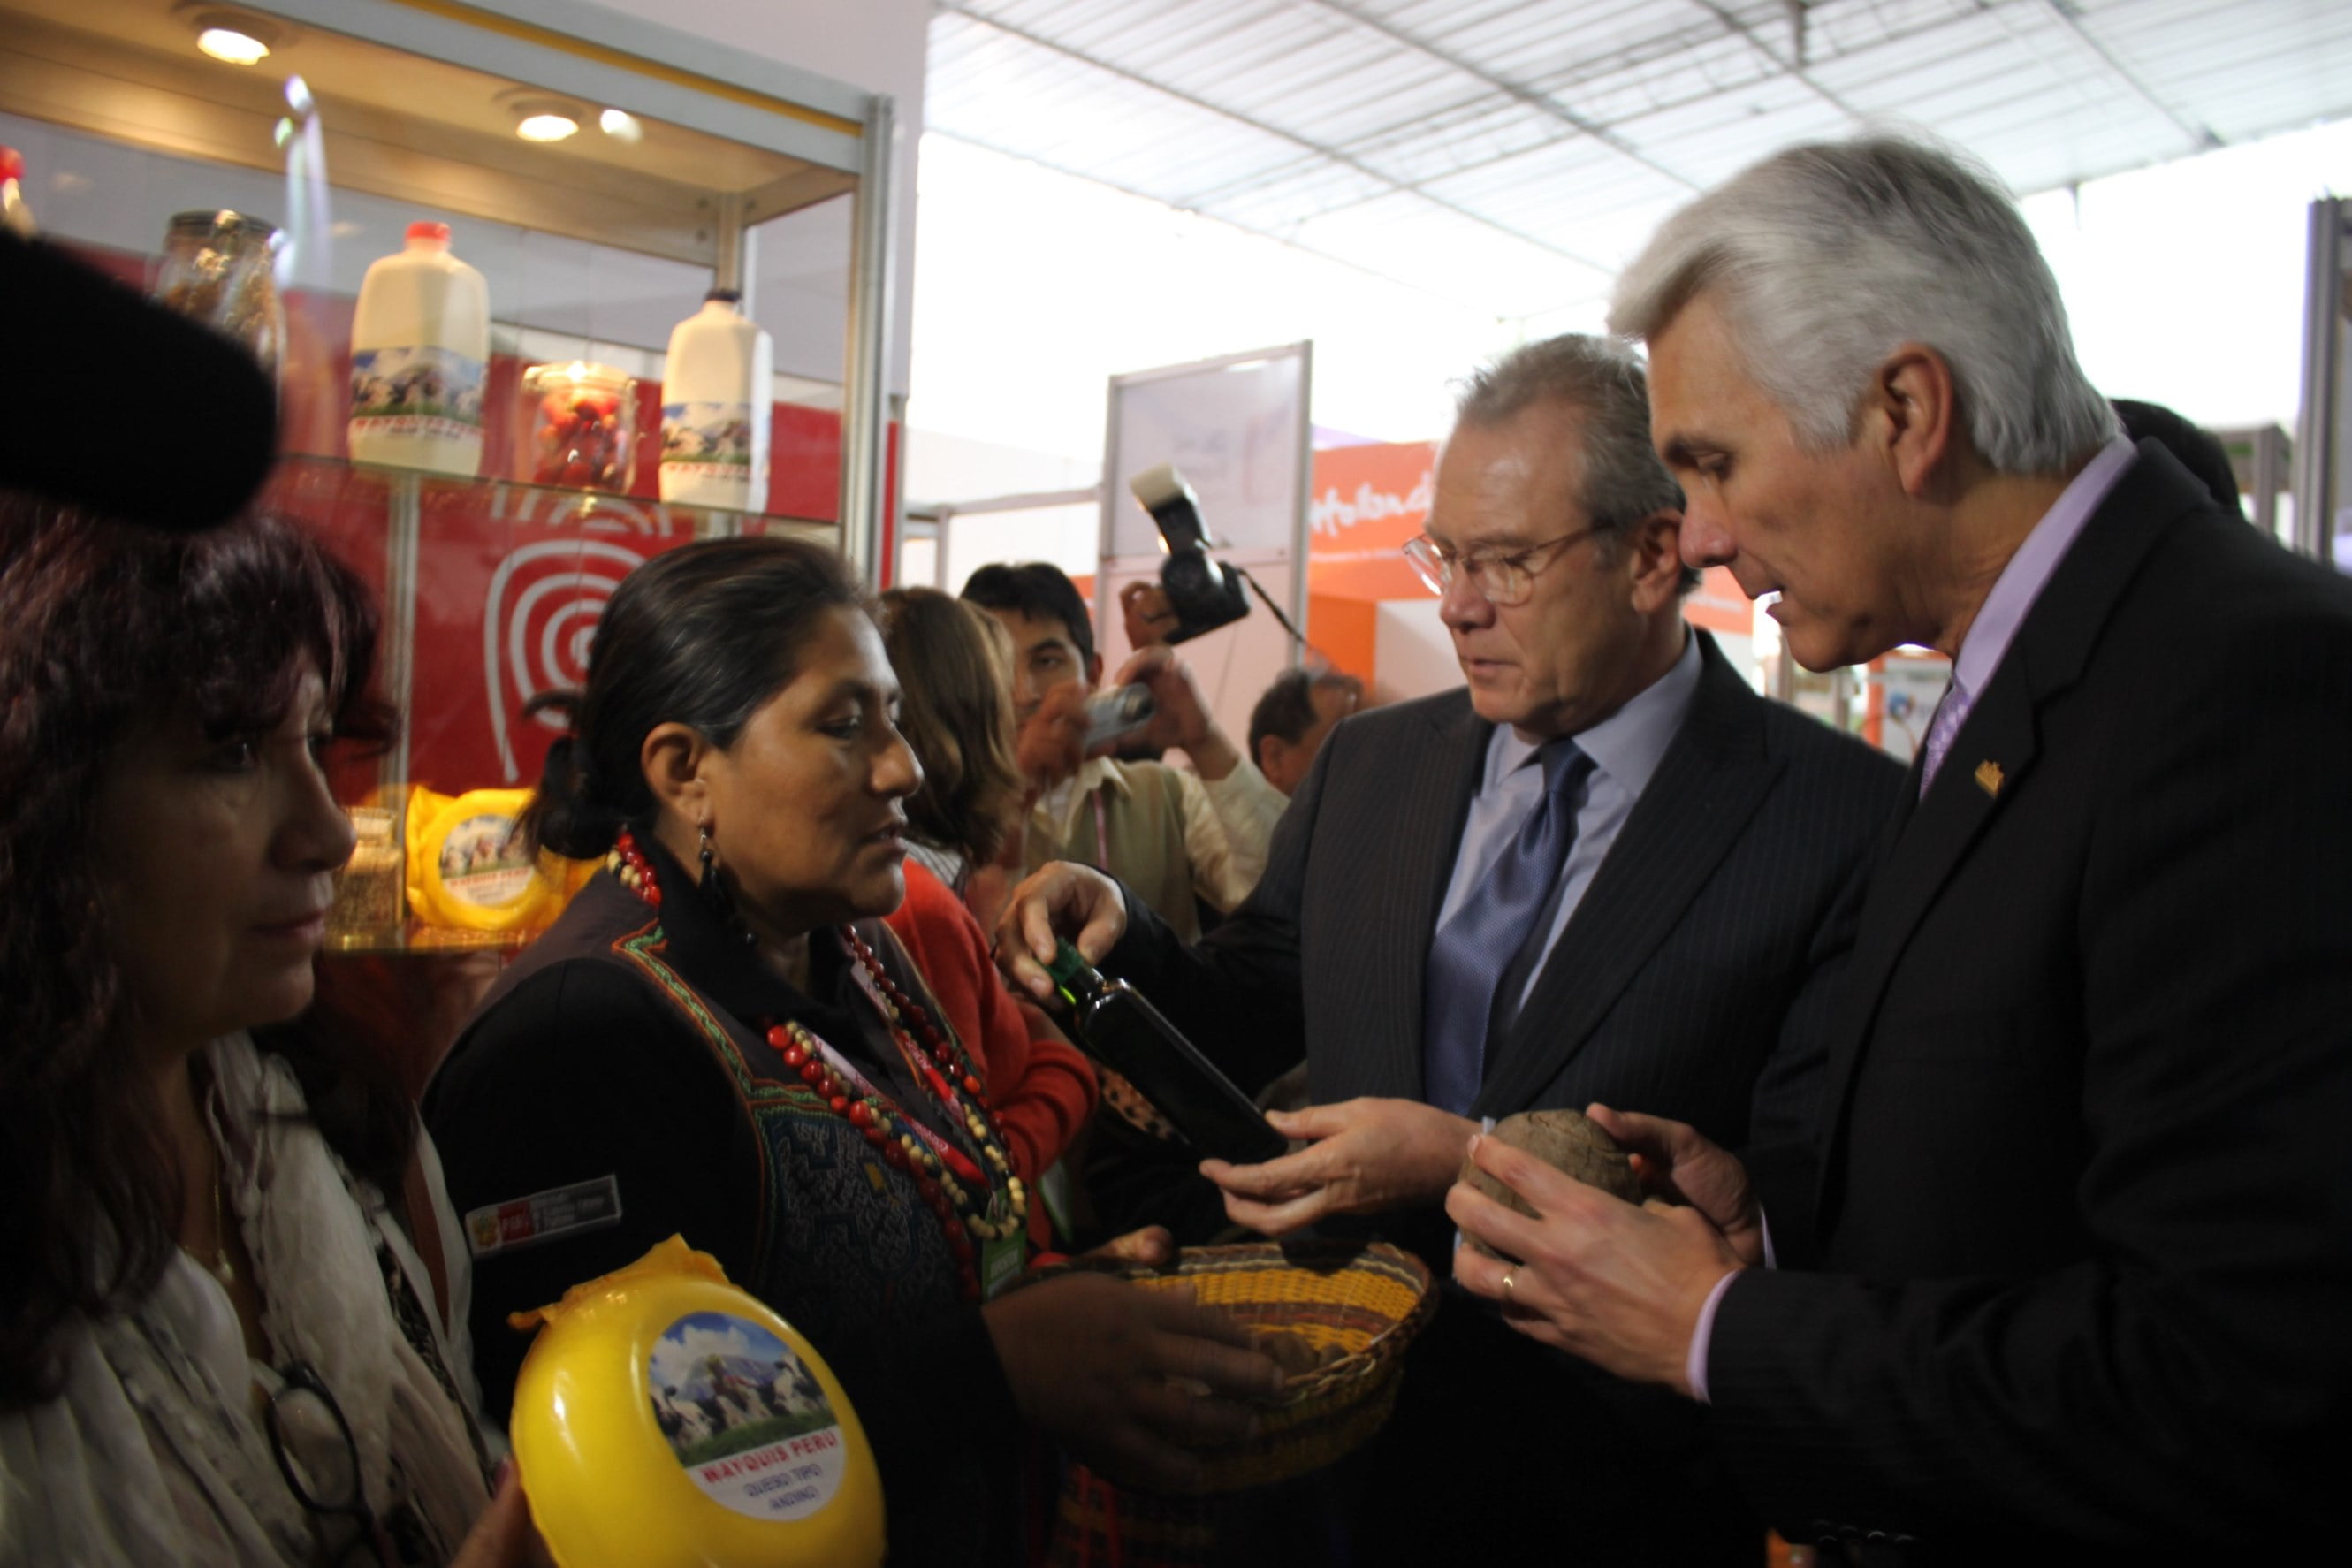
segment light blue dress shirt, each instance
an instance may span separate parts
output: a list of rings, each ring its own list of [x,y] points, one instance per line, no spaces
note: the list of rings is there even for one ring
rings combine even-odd
[[[1595,763],[1577,814],[1577,837],[1562,872],[1563,890],[1543,948],[1543,961],[1548,957],[1683,722],[1697,684],[1701,664],[1697,639],[1686,630],[1683,653],[1669,671],[1607,718],[1571,737]],[[1510,725],[1497,725],[1489,742],[1482,783],[1465,824],[1439,922],[1440,929],[1462,908],[1543,796],[1544,776],[1537,745],[1521,739]],[[1518,1002],[1523,1007],[1545,965],[1533,964]]]

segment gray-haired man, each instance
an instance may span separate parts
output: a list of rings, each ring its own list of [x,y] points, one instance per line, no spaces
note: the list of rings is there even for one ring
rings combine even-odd
[[[1465,689],[1347,719],[1334,730],[1276,830],[1265,876],[1237,914],[1197,946],[1185,946],[1114,882],[1078,867],[1050,866],[1016,890],[999,939],[1000,959],[1034,989],[1055,923],[1139,987],[1252,1087],[1307,1058],[1314,1106],[1277,1123],[1308,1148],[1256,1166],[1207,1163],[1234,1221],[1276,1235],[1326,1223],[1384,1232],[1444,1265],[1450,1230],[1438,1208],[1479,1117],[1593,1102],[1667,1104],[1727,1142],[1801,1124],[1817,1095],[1816,1028],[1851,933],[1851,893],[1899,781],[1894,764],[1799,713],[1760,699],[1679,609],[1691,574],[1676,554],[1682,496],[1649,447],[1642,370],[1621,345],[1574,336],[1526,346],[1472,380],[1438,465],[1427,536],[1415,543],[1467,680]],[[1416,1352],[1359,1557],[1423,1563],[1450,1549],[1474,1508],[1482,1546],[1539,1551],[1559,1542],[1555,1489],[1571,1468],[1585,1503],[1577,1541],[1602,1559],[1654,1547],[1690,1562],[1698,1516],[1661,1500],[1675,1492],[1660,1458],[1592,1414],[1560,1368],[1457,1297]],[[1733,1530],[1744,1562],[1759,1537]]]
[[[1675,1121],[1614,1119],[1695,1208],[1643,1210],[1553,1179],[1488,1142],[1475,1155],[1544,1215],[1528,1222],[1458,1186],[1447,1206],[1464,1226],[1523,1261],[1514,1272],[1465,1251],[1455,1273],[1538,1339],[1707,1402],[1712,1445],[1787,1532],[1860,1560],[1958,1562],[2046,1552],[2069,1563],[2273,1558],[2335,1520],[2352,1412],[2352,928],[2341,903],[2352,880],[2352,587],[2247,530],[2153,442],[2133,449],[2076,364],[2053,279],[2006,195],[1956,159],[1901,140],[1872,139],[1776,154],[1674,216],[1622,280],[1612,322],[1651,344],[1654,443],[1686,484],[1685,560],[1726,565],[1773,610],[1800,661],[1822,668],[1916,642],[1953,655],[1956,671],[1873,882],[1832,1045],[1819,1134],[1791,1160],[1731,1157]]]

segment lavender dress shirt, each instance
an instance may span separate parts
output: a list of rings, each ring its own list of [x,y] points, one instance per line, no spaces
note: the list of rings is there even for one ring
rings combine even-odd
[[[1977,694],[1987,689],[2028,612],[2080,533],[2137,455],[2133,444],[2119,434],[2109,440],[2069,484],[2012,555],[1971,624],[1958,654],[1947,702],[1958,701],[1955,714],[1948,718],[1940,706],[1933,729],[1957,735]],[[1706,1369],[1713,1323],[1738,1270],[1718,1280],[1704,1304],[1685,1359],[1685,1378],[1699,1403],[1708,1403]],[[1923,796],[1942,757],[1935,753],[1923,760],[1921,791]],[[1768,1223],[1765,1232],[1766,1268],[1774,1267]]]

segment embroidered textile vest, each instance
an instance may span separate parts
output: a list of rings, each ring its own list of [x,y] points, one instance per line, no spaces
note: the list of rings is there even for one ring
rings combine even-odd
[[[960,1303],[956,1263],[939,1224],[908,1173],[887,1164],[859,1130],[832,1110],[749,1025],[715,1010],[662,960],[657,924],[619,944],[619,951],[690,1018],[742,1104],[761,1173],[761,1225],[752,1277],[735,1281],[779,1310],[819,1344],[841,1332],[864,1333],[924,1322]],[[856,927],[898,982],[938,1016],[938,1008],[893,936],[877,921],[860,921]]]

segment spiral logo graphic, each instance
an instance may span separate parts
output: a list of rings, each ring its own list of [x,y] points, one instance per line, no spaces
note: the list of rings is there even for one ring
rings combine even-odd
[[[614,588],[646,558],[635,551],[601,539],[550,541],[523,546],[506,556],[490,577],[483,621],[483,662],[493,735],[505,782],[521,783],[509,728],[509,700],[516,714],[540,692],[583,686],[594,629]],[[543,713],[533,717],[545,727],[561,731],[562,721]]]

